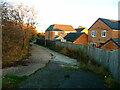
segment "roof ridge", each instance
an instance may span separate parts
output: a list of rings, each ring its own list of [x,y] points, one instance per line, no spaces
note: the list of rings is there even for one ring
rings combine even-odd
[[[111,38],[104,43],[99,46],[100,47],[102,47],[103,46],[111,40],[118,46],[120,47],[120,45],[115,41]]]
[[[118,21],[119,20],[108,19],[104,18],[100,18],[98,19],[103,19],[108,20],[114,22]]]
[[[117,23],[119,22],[116,20],[107,19],[103,18],[99,18],[98,21],[99,19],[109,27],[112,29],[120,30],[119,29],[117,25],[119,25]]]

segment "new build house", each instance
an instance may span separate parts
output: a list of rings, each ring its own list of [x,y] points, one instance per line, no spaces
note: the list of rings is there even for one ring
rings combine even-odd
[[[85,32],[88,36],[88,29],[84,28],[85,27],[82,27],[74,29],[78,32]]]
[[[77,44],[82,44],[87,45],[88,37],[89,36],[85,33],[75,32],[76,33],[71,33],[67,34],[64,38],[67,42]]]
[[[50,25],[45,32],[46,41],[47,40],[53,40],[53,38],[57,36],[64,37],[69,33],[72,32],[76,32],[76,30],[70,25],[64,25],[56,24],[52,24],[54,25]]]
[[[88,30],[88,45],[95,46],[96,47],[97,45],[97,47],[103,44],[111,38],[114,39],[115,42],[117,42],[120,37],[120,27],[119,26],[120,22],[116,20],[112,20],[101,18],[99,18]],[[111,44],[110,47],[112,47]]]

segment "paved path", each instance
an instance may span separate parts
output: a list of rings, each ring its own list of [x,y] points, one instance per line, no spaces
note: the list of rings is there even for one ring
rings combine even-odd
[[[55,56],[54,58],[49,65],[41,70],[40,70],[33,75],[31,76],[25,81],[20,84],[20,88],[105,88],[104,82],[101,78],[96,75],[89,72],[87,72],[80,70],[76,71],[68,69],[71,68],[77,68],[78,63],[79,64],[76,60],[63,55],[46,48],[41,46],[38,46],[48,52],[53,54]]]
[[[50,53],[41,48],[40,48],[37,46],[33,45],[31,48],[31,52],[30,50],[31,56],[29,58],[24,60],[25,65],[20,65],[13,67],[9,67],[2,69],[2,75],[5,76],[7,74],[12,74],[20,76],[29,75],[30,75],[40,68],[41,68],[45,67],[47,63],[51,60],[52,57]]]

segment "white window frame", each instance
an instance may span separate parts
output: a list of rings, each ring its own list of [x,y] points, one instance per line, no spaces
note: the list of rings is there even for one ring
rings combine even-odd
[[[58,31],[55,31],[55,35],[58,35]]]
[[[93,35],[93,32],[97,32],[94,30],[92,32],[92,37],[96,37],[96,35]]]
[[[106,30],[103,30],[101,34],[102,34],[102,37],[107,37],[106,36]],[[105,32],[105,36],[104,35]]]
[[[61,35],[64,35],[64,31],[61,31]]]

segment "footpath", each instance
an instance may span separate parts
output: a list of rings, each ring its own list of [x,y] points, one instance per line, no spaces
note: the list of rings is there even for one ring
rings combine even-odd
[[[35,45],[42,49],[52,54],[53,56],[54,54],[54,58],[51,60],[50,64],[49,64],[44,68],[38,71],[34,74],[32,75],[26,80],[21,83],[19,88],[106,88],[105,84],[103,79],[96,75],[92,73],[86,71],[80,70],[74,70],[78,68],[78,64],[79,65],[81,64],[75,59],[70,58],[54,51],[44,47],[37,45]],[[47,58],[47,55],[46,56]]]
[[[32,74],[39,69],[45,67],[47,63],[48,64],[50,60],[51,62],[52,56],[49,52],[48,52],[43,49],[38,47],[39,46],[32,45],[31,48],[31,52],[30,50],[31,56],[29,58],[24,60],[25,65],[20,65],[13,67],[9,67],[2,69],[2,76],[5,76],[7,74],[13,74],[18,76],[31,75]]]

